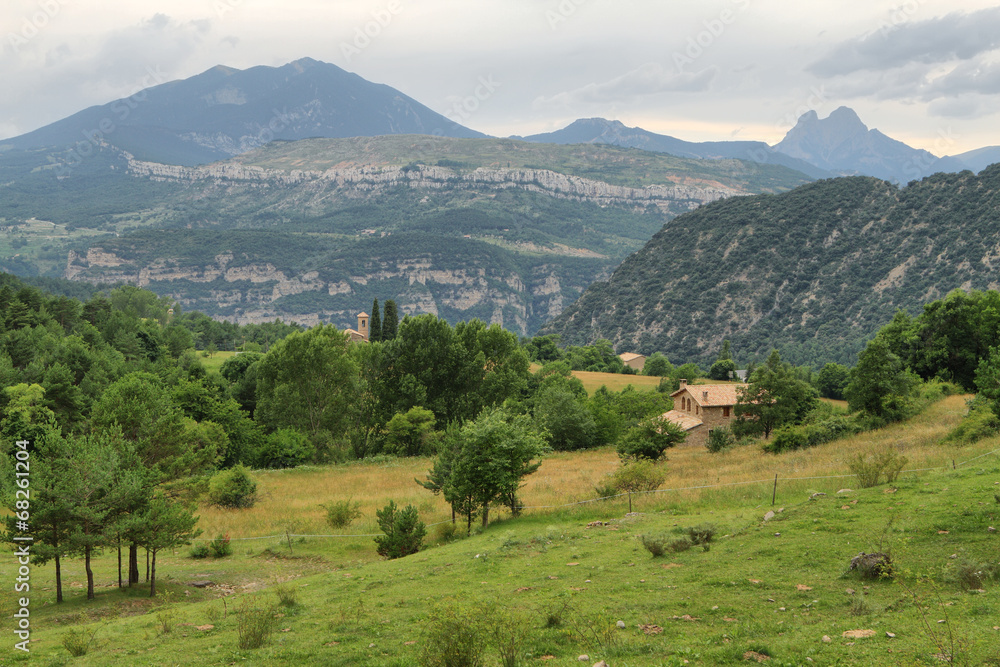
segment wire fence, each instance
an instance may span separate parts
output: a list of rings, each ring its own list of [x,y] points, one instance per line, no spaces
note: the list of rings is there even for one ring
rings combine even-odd
[[[855,478],[853,474],[839,475],[789,477],[779,477],[730,483],[710,484],[668,488],[649,491],[634,492],[630,495],[636,496],[752,485],[757,484],[775,484],[779,481],[789,482],[810,480]],[[230,541],[266,540],[300,538],[370,538],[379,537],[383,533],[369,534],[310,534],[282,533],[273,535],[236,538],[230,538]],[[520,510],[547,510],[560,509],[627,497],[628,493],[618,494],[569,503],[553,505],[522,506]],[[951,469],[956,469],[988,456],[995,455],[1000,452],[998,448],[962,462],[952,462]],[[899,474],[926,472],[950,469],[948,465],[932,467],[901,470]],[[451,519],[425,525],[429,527],[450,523]],[[198,538],[193,541],[201,541],[212,542],[209,538]]]

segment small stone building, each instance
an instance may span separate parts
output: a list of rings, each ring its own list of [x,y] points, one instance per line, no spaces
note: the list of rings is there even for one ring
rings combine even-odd
[[[647,357],[643,355],[635,353],[623,353],[618,355],[625,365],[640,372],[643,368]]]
[[[362,312],[357,315],[358,321],[358,330],[346,329],[345,331],[350,337],[350,342],[368,342],[370,333],[369,328],[370,317],[366,312]]]
[[[703,446],[707,445],[709,432],[715,428],[728,426],[734,418],[734,408],[738,399],[737,390],[747,385],[743,384],[720,384],[688,385],[686,380],[682,379],[678,390],[671,394],[674,401],[674,409],[663,414],[661,418],[672,422],[688,433],[684,445]]]

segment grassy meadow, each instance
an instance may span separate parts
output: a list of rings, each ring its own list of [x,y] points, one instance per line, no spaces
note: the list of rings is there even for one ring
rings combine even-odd
[[[548,455],[520,494],[529,509],[517,520],[497,511],[488,529],[452,530],[448,505],[412,481],[425,475],[431,459],[390,459],[337,466],[258,472],[261,502],[247,511],[200,507],[202,539],[228,532],[235,550],[229,558],[194,560],[186,548],[158,557],[158,597],[151,600],[143,586],[121,592],[116,587],[116,553],[106,553],[96,561],[97,601],[86,602],[82,561],[63,562],[66,603],[55,605],[52,564],[31,569],[32,660],[45,664],[115,665],[298,664],[397,666],[420,664],[447,620],[490,633],[484,664],[500,664],[498,645],[514,646],[524,665],[575,665],[606,660],[611,667],[743,663],[763,658],[773,665],[938,664],[943,657],[975,665],[1000,660],[1000,602],[996,580],[974,574],[997,565],[1000,539],[990,528],[1000,524],[1000,437],[964,447],[939,444],[965,413],[965,397],[946,397],[906,423],[807,450],[774,456],[748,446],[717,454],[694,448],[668,451],[667,479],[659,492],[634,497],[632,515],[624,498],[594,502],[594,487],[618,462],[610,449]],[[416,506],[429,528],[425,551],[396,561],[381,561],[374,550],[375,511],[389,500]],[[850,456],[885,446],[897,447],[910,461],[895,484],[860,490],[846,468]],[[860,551],[891,551],[899,573],[893,579],[867,581],[848,571],[849,560]],[[713,542],[654,558],[643,546],[643,537],[674,543],[692,526],[714,525]],[[239,624],[260,609],[275,629],[262,649],[239,649]],[[363,516],[343,531],[328,528],[320,503],[345,499],[358,503]],[[69,637],[90,641],[87,655],[72,659],[62,643]],[[26,659],[9,638],[0,664]],[[10,553],[0,563],[0,572],[10,582],[17,564]],[[14,594],[5,586],[2,615],[12,617]],[[852,639],[843,632],[869,630],[874,636]],[[190,586],[196,579],[213,582],[204,589]]]

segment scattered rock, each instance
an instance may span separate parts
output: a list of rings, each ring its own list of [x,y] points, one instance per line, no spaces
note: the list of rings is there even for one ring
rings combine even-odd
[[[195,629],[202,631],[205,631],[210,630],[214,628],[214,625],[208,624],[205,625],[198,626],[197,625]]]
[[[958,554],[956,553],[949,556],[950,559],[956,559],[958,558]]]
[[[616,626],[620,629],[625,629],[626,625],[624,621],[622,620],[618,620],[616,624]]]
[[[696,622],[700,620],[700,618],[693,617],[688,614],[685,614],[681,616],[676,616],[676,615],[671,618],[674,620],[683,620],[692,622]],[[659,627],[657,626],[650,626],[653,627]]]
[[[845,488],[837,491],[837,494],[844,494],[853,493],[853,490]]]
[[[582,662],[586,662],[590,660],[589,655],[585,654],[583,654],[578,657],[578,661]]]
[[[193,581],[188,585],[199,588],[204,588],[213,585],[213,582],[209,580],[199,580],[197,581]]]
[[[762,580],[756,579],[752,579],[752,577],[749,581],[754,584],[758,584],[762,583]]]
[[[891,559],[887,554],[880,552],[875,552],[870,554],[862,552],[851,559],[850,570],[857,570],[864,576],[870,578],[876,578],[884,576],[891,576],[893,572],[893,565]]]
[[[593,665],[593,667],[608,667],[607,663],[603,660],[601,660]]]
[[[748,651],[743,654],[743,659],[747,661],[753,660],[759,663],[767,662],[770,658],[770,657],[760,653],[753,651]]]
[[[830,637],[827,635],[823,635],[822,640],[822,642],[827,643],[831,643],[832,641],[831,637]]]
[[[847,510],[850,509],[850,505],[844,505],[840,508],[843,510]]]
[[[769,511],[764,515],[763,519],[765,522],[770,520],[774,518],[776,515],[774,511]]]
[[[664,569],[671,569],[676,568],[683,567],[683,565],[678,563],[666,563],[668,564],[663,564],[660,566]]]
[[[898,489],[894,487],[884,489],[883,493],[888,494],[896,493]]]
[[[786,609],[785,607],[779,607],[779,609],[778,610],[783,612],[787,610]]]
[[[812,587],[802,584],[797,584],[795,588],[799,591],[811,591]]]
[[[723,617],[723,620],[726,622],[737,622],[737,618]]]
[[[895,638],[896,636],[894,633],[886,631],[886,637],[891,638]]]
[[[781,535],[780,531],[779,532],[774,533],[775,538],[776,537],[780,537]]]
[[[571,562],[566,564],[568,566],[577,566],[581,563],[577,562]]]
[[[717,605],[716,605],[712,607],[713,612],[714,610],[719,610],[719,606]]]
[[[988,528],[988,532],[994,533],[996,532],[996,528],[993,526],[989,526]]]
[[[663,633],[663,628],[657,625],[651,624],[643,624],[638,626],[646,635],[657,635]]]
[[[811,494],[810,499],[815,499],[817,498],[826,496],[828,494],[821,492],[818,492]]]
[[[606,523],[608,522],[600,521],[595,521],[588,523],[586,527],[588,528],[597,527],[602,527],[609,524]]]
[[[374,648],[375,646],[375,644],[374,643],[370,643],[368,647],[369,648]]]
[[[850,630],[842,632],[842,637],[851,639],[866,638],[873,637],[877,633],[873,630],[867,629],[860,629],[856,630]]]
[[[949,530],[940,530],[936,532],[938,533],[936,534],[943,535],[949,534]]]

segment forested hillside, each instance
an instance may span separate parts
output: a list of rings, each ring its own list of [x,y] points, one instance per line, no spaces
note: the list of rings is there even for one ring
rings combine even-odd
[[[456,139],[410,136],[277,142],[228,162],[194,168],[143,162],[115,149],[98,149],[64,178],[44,151],[0,153],[0,225],[0,267],[24,275],[59,275],[80,281],[136,284],[177,299],[184,307],[243,322],[267,322],[277,317],[309,324],[325,322],[352,327],[357,312],[379,295],[395,298],[403,313],[431,312],[455,321],[477,317],[529,335],[573,301],[593,279],[605,275],[676,215],[716,199],[755,192],[786,190],[809,180],[788,168],[725,160],[694,160],[616,147],[555,146],[496,139]]]
[[[819,364],[826,360],[853,363],[864,343],[900,309],[915,313],[925,304],[957,288],[994,289],[1000,253],[1000,167],[994,166],[980,173],[937,174],[903,188],[876,179],[857,177],[819,181],[783,194],[735,198],[710,204],[677,218],[616,270],[609,281],[593,284],[576,303],[541,331],[561,334],[563,343],[579,343],[607,337],[618,348],[648,353],[660,350],[672,358],[711,361],[726,338],[740,360],[761,359],[774,347],[793,363]]]

